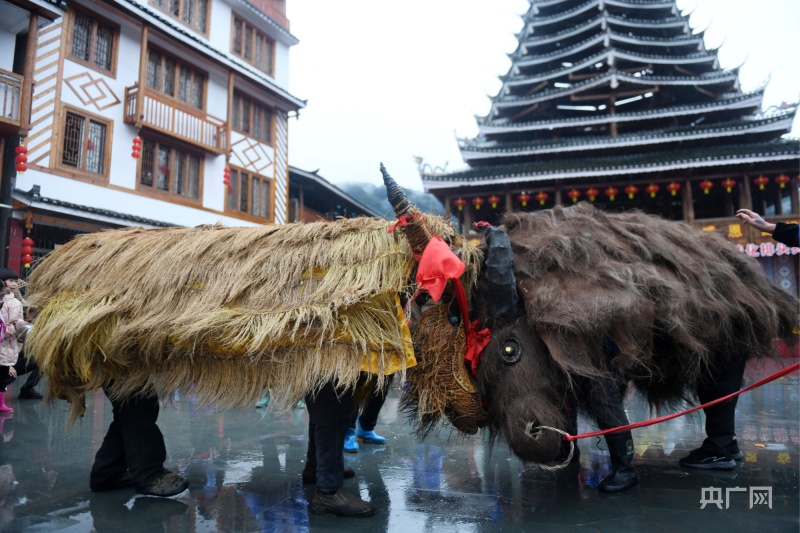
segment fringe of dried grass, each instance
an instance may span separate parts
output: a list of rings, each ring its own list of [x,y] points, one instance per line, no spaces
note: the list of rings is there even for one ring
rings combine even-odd
[[[189,390],[203,403],[236,408],[259,400],[265,388],[285,391],[287,400],[297,400],[333,378],[343,387],[355,386],[365,354],[376,353],[379,371],[384,369],[389,356],[405,361],[409,341],[397,314],[397,295],[413,291],[408,285],[414,262],[406,241],[388,232],[388,221],[360,218],[317,223],[247,228],[208,227],[118,230],[81,236],[47,256],[30,276],[27,298],[40,312],[26,346],[50,380],[51,393],[73,402],[73,416],[78,415],[84,391],[113,382],[110,393],[122,398],[141,390],[156,390],[160,395]],[[430,217],[436,231],[447,231],[445,221]]]

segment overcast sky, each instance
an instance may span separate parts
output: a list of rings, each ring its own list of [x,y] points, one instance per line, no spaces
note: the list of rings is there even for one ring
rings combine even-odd
[[[318,174],[334,183],[357,182],[380,183],[379,162],[383,162],[401,186],[415,190],[423,190],[414,156],[424,157],[424,162],[451,170],[466,168],[457,149],[456,137],[473,137],[478,133],[475,117],[487,114],[491,97],[501,88],[498,76],[505,74],[511,64],[507,56],[517,47],[515,35],[522,27],[521,15],[527,10],[528,0],[287,0],[287,10],[292,32],[301,42],[290,50],[290,93],[309,102],[298,118],[290,119],[289,164]],[[800,27],[800,0],[677,0],[683,13],[693,12],[690,21],[696,32],[706,28],[706,47],[720,47],[719,58],[723,69],[743,65],[739,73],[742,91],[755,90],[769,79],[763,107],[800,100],[800,54],[796,45]],[[795,119],[792,136],[800,136],[800,119]]]

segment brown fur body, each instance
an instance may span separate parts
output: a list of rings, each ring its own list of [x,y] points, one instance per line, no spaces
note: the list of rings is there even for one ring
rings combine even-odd
[[[716,369],[726,367],[735,359],[771,353],[773,340],[779,338],[792,344],[796,341],[791,329],[797,324],[798,301],[768,280],[756,261],[735,249],[723,236],[637,212],[607,214],[584,202],[572,207],[506,215],[503,223],[513,248],[517,286],[525,309],[521,317],[488,316],[482,306],[488,298],[480,283],[474,299],[476,315],[492,329],[493,339],[485,350],[478,377],[480,392],[489,403],[492,432],[508,441],[517,456],[542,463],[554,458],[560,438],[554,431],[528,431],[526,424],[564,428],[562,406],[573,376],[595,379],[611,379],[612,370],[626,381],[631,380],[656,408],[693,396],[698,381],[713,378]],[[518,362],[508,362],[508,344],[519,345],[522,352]],[[602,347],[610,343],[619,348],[619,354],[611,359]]]

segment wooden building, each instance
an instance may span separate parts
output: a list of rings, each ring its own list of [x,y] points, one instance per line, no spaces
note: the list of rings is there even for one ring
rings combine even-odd
[[[5,136],[3,182],[9,184],[5,203],[13,203],[13,213],[8,223],[6,265],[20,268],[23,236],[31,239],[35,258],[77,233],[124,226],[192,226],[202,224],[248,225],[287,222],[289,207],[288,119],[306,104],[288,92],[289,48],[297,43],[285,14],[285,0],[70,0],[46,25],[27,31],[27,38],[17,38],[15,56],[24,57],[24,77],[15,76],[22,88],[21,113],[31,117]],[[6,160],[21,150],[27,160],[22,173]],[[7,71],[17,73],[17,61]]]
[[[459,148],[468,169],[450,172],[420,172],[424,184],[460,222],[464,232],[478,219],[496,223],[504,211],[541,209],[586,200],[606,210],[642,209],[671,219],[687,221],[710,231],[722,231],[744,252],[760,258],[767,272],[786,289],[797,295],[798,250],[775,245],[769,237],[740,224],[733,216],[738,208],[751,208],[773,220],[796,221],[800,212],[798,193],[800,140],[785,138],[797,110],[796,104],[762,110],[763,89],[745,93],[740,90],[737,70],[720,69],[716,50],[705,49],[702,33],[693,33],[686,15],[681,15],[674,0],[530,0],[511,65],[486,117],[478,117],[479,135],[459,142]]]

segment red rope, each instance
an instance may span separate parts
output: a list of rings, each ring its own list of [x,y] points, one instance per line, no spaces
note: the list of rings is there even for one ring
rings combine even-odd
[[[564,439],[569,441],[608,434],[652,425],[697,411],[704,408],[726,401],[743,393],[756,388],[780,377],[784,376],[800,369],[800,363],[796,363],[765,378],[743,389],[728,395],[698,406],[676,413],[619,427],[576,435],[565,435]]]

